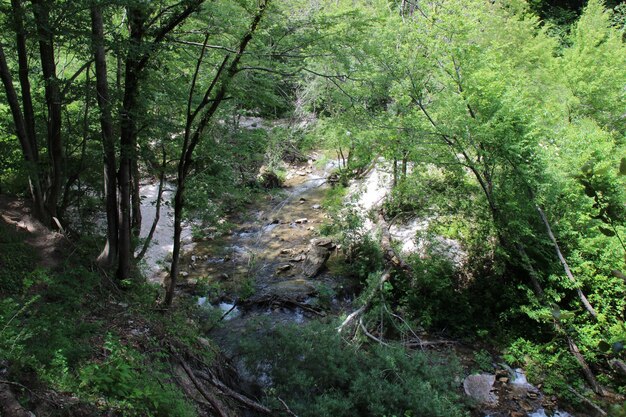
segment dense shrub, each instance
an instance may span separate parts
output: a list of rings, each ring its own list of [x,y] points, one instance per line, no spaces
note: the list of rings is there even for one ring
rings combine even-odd
[[[373,346],[369,349],[363,347],[357,348],[344,342],[338,334],[334,326],[316,323],[303,327],[279,327],[260,338],[249,339],[243,342],[249,368],[260,381],[265,381],[268,393],[285,400],[299,416],[398,416],[444,416],[449,417],[466,415],[458,395],[458,383],[455,379],[459,373],[458,365],[449,355],[445,358],[420,352],[407,352],[402,346]]]

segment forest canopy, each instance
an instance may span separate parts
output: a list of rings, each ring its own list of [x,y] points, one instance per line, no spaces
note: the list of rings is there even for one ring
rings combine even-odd
[[[284,415],[309,415],[430,415],[464,415],[467,410],[450,375],[461,367],[425,369],[437,359],[408,352],[406,337],[416,331],[482,347],[484,372],[494,363],[525,369],[532,382],[574,407],[609,408],[626,396],[626,243],[626,6],[618,1],[466,0],[269,0],[203,1],[0,0],[0,194],[3,214],[19,199],[43,227],[60,232],[73,249],[61,265],[37,265],[27,239],[2,222],[0,283],[0,397],[14,388],[40,384],[57,393],[70,392],[103,414],[108,406],[124,415],[195,415],[203,401],[218,416],[228,407],[198,387],[204,400],[195,403],[175,385],[166,362],[175,361],[199,387],[185,360],[197,359],[189,341],[207,336],[189,299],[201,293],[185,290],[199,254],[184,251],[185,230],[191,223],[195,240],[228,239],[247,214],[294,186],[288,181],[322,170],[325,180],[321,225],[303,218],[291,223],[336,252],[321,254],[326,273],[349,279],[350,309],[332,310],[347,290],[335,283],[315,282],[315,308],[296,300],[280,301],[324,319],[307,329],[286,328],[242,344],[250,369],[272,363],[274,385],[259,395],[256,412],[267,406]],[[167,345],[170,359],[151,355],[151,345],[131,344],[117,323],[107,327],[107,306],[95,306],[94,290],[130,306]],[[243,303],[262,298],[265,287],[255,280],[266,265],[253,257],[247,260],[245,277],[235,279],[236,269],[193,280],[197,288]],[[157,239],[162,206],[171,207],[171,254],[158,260],[164,279],[160,286],[146,284],[145,254]],[[370,210],[359,210],[353,188],[382,170],[391,176],[387,191]],[[305,349],[336,372],[331,375],[287,361],[281,372],[282,353]],[[410,235],[420,249],[409,253],[388,231],[413,222],[425,223]],[[107,352],[105,363],[121,371],[104,377],[90,339]],[[368,404],[369,378],[381,378],[390,388]],[[395,394],[409,386],[433,399],[427,406]],[[29,340],[47,333],[54,315],[62,319],[47,347]],[[151,183],[158,191],[146,223],[145,185]],[[311,262],[314,245],[278,272],[295,271],[297,262]],[[8,416],[38,397],[21,390],[22,404],[0,410]],[[222,396],[234,393],[213,375],[206,378]],[[93,319],[83,326],[71,325],[74,309]],[[385,376],[386,360],[401,381]],[[6,384],[2,373],[8,373],[18,385]],[[318,390],[301,390],[306,383],[317,384]],[[141,371],[143,362],[160,366]],[[284,224],[268,216],[272,228]],[[319,333],[318,345],[306,331]]]

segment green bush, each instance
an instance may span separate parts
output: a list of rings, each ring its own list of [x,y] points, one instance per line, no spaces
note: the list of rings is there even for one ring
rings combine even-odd
[[[248,339],[242,343],[248,366],[258,379],[267,382],[268,392],[285,400],[297,415],[304,417],[311,416],[381,416],[385,415],[444,416],[449,417],[466,415],[458,395],[458,386],[454,379],[460,372],[457,362],[449,356],[441,357],[420,352],[407,352],[402,346],[374,346],[370,349],[359,349],[344,342],[338,334],[334,326],[317,323],[302,327],[278,327],[261,338]]]

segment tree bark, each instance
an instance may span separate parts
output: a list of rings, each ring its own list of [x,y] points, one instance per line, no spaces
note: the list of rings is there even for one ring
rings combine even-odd
[[[52,166],[45,207],[52,218],[57,216],[57,209],[63,178],[64,154],[61,132],[62,118],[62,107],[59,81],[57,77],[54,46],[54,36],[49,19],[49,3],[44,0],[31,0],[36,25],[39,38],[39,46],[42,69],[45,85],[45,96],[48,114],[47,129],[47,136],[48,152]]]
[[[142,45],[144,34],[145,15],[140,8],[133,7],[128,10],[130,33],[130,45],[126,59],[124,92],[121,114],[120,161],[119,175],[120,201],[119,248],[118,278],[122,280],[129,279],[131,275],[132,259],[131,233],[132,229],[131,219],[132,215],[131,197],[132,193],[132,174],[133,160],[136,156],[136,110],[138,101],[139,85],[139,79],[141,75],[141,67],[139,62],[142,58],[138,53]]]
[[[24,107],[24,113],[22,113],[7,63],[4,51],[0,51],[2,55],[0,64],[2,81],[4,85],[16,130],[25,161],[29,179],[30,190],[35,209],[35,215],[46,224],[50,224],[50,220],[47,216],[44,207],[44,197],[40,177],[38,150],[34,127],[34,118],[28,73],[28,64],[26,50],[26,39],[23,24],[23,10],[18,0],[12,0],[13,18],[16,34],[16,43],[18,54],[18,63],[20,84],[22,91],[22,103]]]
[[[39,168],[39,153],[35,126],[35,120],[29,75],[29,70],[26,40],[26,33],[23,22],[24,15],[24,11],[21,0],[11,0],[16,36],[16,44],[18,56],[18,73],[20,84],[25,127],[27,136],[32,152],[32,160],[30,163],[29,171],[31,188],[31,193],[37,217],[45,223],[48,223],[45,218],[44,198],[41,186],[41,172]]]
[[[35,162],[38,162],[38,148],[36,138],[34,110],[32,102],[31,89],[29,75],[29,70],[26,40],[26,34],[23,23],[24,12],[21,0],[11,0],[13,11],[14,21],[16,33],[16,42],[18,57],[19,78],[22,98],[24,117],[28,138],[30,142]]]
[[[39,172],[36,161],[36,152],[33,148],[28,136],[26,124],[19,103],[18,95],[14,88],[12,76],[8,67],[5,54],[1,44],[0,46],[0,78],[4,86],[8,102],[14,123],[17,138],[18,138],[27,167],[33,200],[38,212],[38,216],[44,224],[51,224],[51,220],[44,211],[44,199],[39,176]]]
[[[104,35],[102,13],[100,7],[93,5],[90,10],[93,41],[93,51],[95,64],[96,80],[97,101],[100,111],[101,134],[104,153],[103,177],[104,181],[104,192],[106,203],[107,228],[106,241],[104,248],[98,257],[98,262],[103,266],[112,267],[116,262],[118,250],[118,229],[119,219],[117,195],[116,159],[112,117],[107,72],[106,55],[104,45]]]
[[[134,237],[139,238],[141,230],[142,220],[140,191],[139,193],[140,185],[140,174],[138,161],[138,157],[135,153],[135,157],[132,159],[131,166],[132,170],[131,174],[132,180],[132,190],[131,194],[132,202],[132,232]],[[136,135],[135,136],[135,150],[137,150]]]

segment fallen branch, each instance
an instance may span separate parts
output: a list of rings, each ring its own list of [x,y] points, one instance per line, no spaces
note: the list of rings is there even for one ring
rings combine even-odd
[[[412,267],[402,259],[402,258],[391,245],[392,238],[389,230],[389,226],[384,217],[382,210],[380,210],[378,216],[379,227],[381,235],[381,247],[383,251],[384,258],[394,266],[408,273],[412,273],[413,271]]]
[[[287,413],[293,417],[298,417],[288,406],[280,397],[277,397],[277,399],[284,407]]]
[[[601,396],[605,395],[604,389],[602,387],[597,381],[591,369],[584,358],[575,342],[562,328],[558,321],[554,320],[554,327],[556,332],[565,336],[569,350],[579,364],[585,378],[595,393]],[[541,303],[545,301],[545,297],[544,292],[538,280],[538,276],[527,255],[522,245],[518,243],[517,249],[522,258],[523,266],[527,272],[531,280],[535,294]]]
[[[565,258],[562,253],[548,221],[542,209],[537,204],[535,207],[545,226],[549,237],[556,251],[558,257],[569,280],[575,285],[578,296],[585,309],[595,319],[597,319],[597,314],[595,310],[588,300],[587,298],[580,288],[578,283],[574,277]]]
[[[371,334],[367,329],[363,322],[362,316],[359,320],[359,324],[361,329],[366,336],[378,343],[385,346],[389,345],[381,339]]]
[[[349,315],[337,329],[340,333],[362,315],[370,308],[374,298],[378,291],[382,290],[384,283],[390,279],[392,267],[399,269],[407,273],[413,273],[412,267],[404,261],[391,245],[391,235],[389,231],[389,226],[385,219],[381,210],[378,215],[378,219],[381,236],[381,246],[385,260],[390,264],[382,274],[377,286],[369,295],[366,300],[364,305]]]
[[[603,416],[608,416],[607,412],[602,409],[595,404],[587,398],[582,395],[582,394],[578,393],[575,389],[570,386],[568,386],[568,390],[574,394],[574,395],[587,404],[597,411]]]
[[[255,298],[249,299],[241,303],[241,304],[245,306],[249,306],[255,304],[261,304],[270,305],[272,304],[289,305],[300,308],[305,311],[318,316],[323,317],[327,314],[324,311],[317,309],[312,306],[303,303],[296,300],[296,299],[279,296],[272,294],[262,296]]]
[[[224,394],[233,399],[258,412],[269,415],[273,415],[272,410],[253,400],[248,397],[233,390],[221,381],[211,372],[195,371],[195,375],[208,382],[220,390]]]
[[[352,313],[348,315],[341,325],[337,329],[339,333],[340,333],[354,322],[371,307],[373,301],[380,288],[390,279],[390,275],[391,271],[388,267],[381,275],[378,284],[375,289],[371,291],[366,300],[364,304],[358,309]]]
[[[220,417],[230,417],[224,406],[215,396],[208,392],[202,384],[197,379],[187,363],[180,358],[177,357],[177,359],[189,377],[200,394],[209,402],[211,406]]]
[[[418,347],[422,349],[432,346],[445,345],[453,345],[459,342],[445,340],[423,341],[420,339],[418,340],[410,340],[403,343],[403,346],[410,348],[414,348]]]

